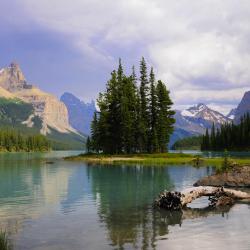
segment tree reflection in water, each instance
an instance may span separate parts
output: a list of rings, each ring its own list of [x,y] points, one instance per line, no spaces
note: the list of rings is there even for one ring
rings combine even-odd
[[[157,210],[152,207],[153,197],[156,197],[159,192],[165,189],[173,190],[174,186],[171,180],[168,172],[168,168],[162,167],[143,167],[139,165],[131,166],[108,166],[88,165],[88,174],[92,183],[93,194],[97,202],[99,216],[101,224],[105,226],[108,233],[107,237],[110,241],[110,245],[115,249],[123,249],[130,246],[135,249],[155,249],[157,238],[169,234],[169,226],[177,225],[181,225],[184,219],[193,219],[201,217],[206,217],[215,214],[223,214],[228,212],[229,208],[223,210],[197,209],[188,208],[182,211],[177,211],[173,212],[167,211]]]

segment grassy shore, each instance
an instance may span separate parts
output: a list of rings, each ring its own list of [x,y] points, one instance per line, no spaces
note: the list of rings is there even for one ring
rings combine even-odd
[[[206,165],[221,165],[225,158],[221,157],[208,158],[196,156],[190,154],[178,153],[160,153],[158,154],[134,154],[124,155],[126,154],[118,155],[96,154],[82,154],[75,156],[66,157],[65,160],[78,161],[82,161],[90,163],[110,164],[119,163],[130,163],[153,164],[161,165],[166,164],[183,164]],[[242,165],[246,164],[250,164],[250,158],[230,158],[231,161]]]
[[[10,242],[10,240],[9,240],[7,235],[6,232],[4,232],[0,231],[0,250],[12,250],[13,248]]]

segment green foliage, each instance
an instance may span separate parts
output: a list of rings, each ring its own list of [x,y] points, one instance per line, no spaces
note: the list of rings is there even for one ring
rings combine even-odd
[[[108,82],[104,93],[100,93],[97,101],[100,111],[94,115],[91,127],[91,140],[92,150],[96,152],[102,152],[111,154],[145,152],[166,152],[170,135],[173,131],[173,126],[174,122],[173,116],[175,111],[171,110],[172,102],[169,96],[169,92],[163,82],[159,81],[156,84],[154,73],[152,68],[148,80],[146,63],[143,57],[140,64],[140,84],[138,87],[134,66],[130,76],[125,76],[120,59],[119,62],[118,71],[114,70],[111,74],[111,78]]]
[[[9,239],[8,238],[7,233],[5,232],[0,231],[0,249],[3,250],[12,250],[13,248],[11,243]]]
[[[213,124],[213,126],[210,135],[207,130],[205,135],[204,135],[202,140],[201,149],[204,150],[222,151],[226,149],[227,150],[249,150],[250,148],[250,116],[249,114],[245,114],[241,119],[240,123],[239,124],[229,123],[223,125],[215,131],[215,128]]]
[[[90,153],[91,149],[91,143],[90,138],[88,135],[86,143],[86,147],[87,153]]]
[[[188,137],[181,139],[177,141],[173,144],[172,149],[176,150],[181,149],[193,150],[195,149],[199,150],[201,148],[202,136],[194,136],[192,137]]]
[[[21,101],[17,99],[12,99],[0,98],[0,115],[1,125],[8,124],[10,124],[15,125],[20,123],[23,121],[27,120],[30,115],[33,111],[33,109],[32,105]]]
[[[167,149],[166,146],[168,143],[171,135],[174,129],[173,125],[174,125],[175,121],[173,117],[175,113],[171,108],[172,104],[173,104],[169,96],[169,92],[166,88],[165,84],[161,81],[159,80],[156,87],[157,103],[157,117],[156,128],[158,137],[158,141],[160,152],[164,153]]]
[[[13,129],[1,129],[0,132],[0,151],[7,151],[11,152],[20,151],[25,151],[29,152],[34,151],[46,151],[50,150],[50,143],[46,138],[45,136],[39,134],[26,136],[22,134],[18,131]]]
[[[52,150],[75,150],[84,149],[84,146],[86,142],[86,137],[80,135],[75,133],[62,133],[52,128],[49,128],[51,132],[46,136],[50,142]]]

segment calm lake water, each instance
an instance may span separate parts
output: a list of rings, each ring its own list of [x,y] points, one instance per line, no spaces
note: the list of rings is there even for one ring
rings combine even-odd
[[[194,204],[192,209],[186,210],[182,213],[178,212],[172,213],[152,209],[152,202],[159,192],[165,189],[172,190],[181,190],[192,185],[198,178],[212,173],[213,167],[195,168],[187,165],[183,166],[168,166],[160,167],[135,165],[131,166],[122,165],[118,166],[90,165],[80,162],[65,162],[60,157],[73,154],[79,152],[53,152],[46,154],[38,154],[18,153],[0,154],[0,228],[8,231],[16,249],[27,250],[68,250],[131,249],[191,249],[195,250],[205,249],[250,250],[250,204],[237,204],[230,209],[219,211],[209,211],[203,208],[207,203],[207,199],[201,199]]]

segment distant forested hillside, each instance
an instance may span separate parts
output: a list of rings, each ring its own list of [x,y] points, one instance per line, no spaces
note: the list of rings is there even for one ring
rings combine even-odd
[[[24,135],[19,132],[19,131],[12,129],[1,129],[0,132],[0,151],[7,151],[12,152],[25,151],[29,152],[36,151],[49,151],[51,147],[49,140],[44,136],[39,134],[33,135]]]
[[[193,137],[189,137],[181,139],[174,143],[171,149],[176,150],[200,150],[201,148],[202,136],[195,136]]]
[[[0,97],[0,131],[6,131],[9,129],[12,131],[17,131],[23,136],[27,137],[32,136],[36,136],[40,135],[40,131],[42,127],[42,121],[40,117],[34,115],[34,109],[32,104],[24,102],[22,100],[15,98],[9,99]],[[84,149],[85,137],[79,135],[71,132],[67,133],[61,133],[53,128],[49,128],[51,132],[46,135],[47,140],[50,141],[50,147],[55,150]],[[28,119],[31,126],[27,126]],[[30,120],[29,117],[33,117]]]

